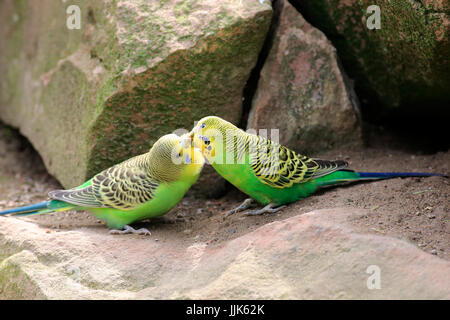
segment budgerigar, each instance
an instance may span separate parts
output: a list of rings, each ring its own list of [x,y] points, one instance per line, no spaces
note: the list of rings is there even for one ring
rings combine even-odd
[[[191,141],[196,147],[200,149],[207,160],[219,174],[251,198],[246,200],[238,207],[228,212],[226,216],[246,209],[256,201],[265,207],[245,214],[250,215],[255,215],[267,212],[276,212],[289,203],[308,197],[321,187],[352,181],[384,179],[388,178],[401,177],[443,176],[439,174],[425,173],[387,172],[383,173],[357,172],[347,169],[347,162],[340,160],[333,161],[313,159],[297,153],[279,144],[257,135],[247,133],[228,122],[216,116],[208,116],[199,121],[190,133]]]
[[[152,147],[149,152],[132,158],[99,173],[83,184],[70,190],[56,190],[49,193],[51,200],[36,204],[2,211],[0,215],[14,215],[19,216],[49,213],[70,210],[87,210],[106,222],[112,233],[139,233],[150,234],[147,229],[134,230],[129,224],[143,219],[161,216],[169,211],[179,202],[190,187],[198,178],[204,163],[204,159],[200,151],[192,147],[188,136],[181,137],[174,134],[169,134],[160,138]]]

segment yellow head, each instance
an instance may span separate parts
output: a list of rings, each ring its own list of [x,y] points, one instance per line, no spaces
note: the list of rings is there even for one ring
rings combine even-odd
[[[209,162],[213,162],[224,161],[223,156],[226,152],[225,148],[227,139],[240,134],[244,132],[231,123],[217,116],[209,116],[201,119],[192,130],[189,134],[194,147],[199,149]]]
[[[204,164],[204,158],[199,150],[195,148],[191,145],[189,135],[178,136],[174,134],[169,134],[163,136],[154,144],[149,152],[151,170],[155,176],[164,181],[174,181],[186,176],[194,176],[199,174]]]

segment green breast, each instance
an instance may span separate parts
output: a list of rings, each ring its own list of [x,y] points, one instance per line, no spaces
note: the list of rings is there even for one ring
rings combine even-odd
[[[120,229],[125,225],[144,219],[156,217],[163,215],[172,209],[183,197],[192,184],[192,181],[178,181],[167,184],[165,183],[161,183],[155,191],[154,196],[151,200],[131,210],[122,210],[111,208],[84,208],[87,210],[95,214],[99,218],[106,221],[109,227]]]
[[[310,195],[316,191],[317,187],[316,183],[313,181],[294,185],[290,187],[281,189],[272,187],[260,181],[253,172],[249,163],[243,164],[213,164],[214,169],[223,177],[237,188],[251,197],[261,204],[266,205],[272,202],[280,205],[290,203],[306,197]]]

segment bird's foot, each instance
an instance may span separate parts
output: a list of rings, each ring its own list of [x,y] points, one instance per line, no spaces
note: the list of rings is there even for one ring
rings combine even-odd
[[[272,203],[270,203],[261,209],[244,213],[242,214],[245,215],[250,216],[257,215],[261,215],[265,213],[273,213],[277,212],[286,207],[285,205],[279,206],[277,208],[277,205]]]
[[[225,214],[224,218],[226,218],[231,215],[235,213],[243,211],[256,204],[256,201],[254,200],[255,199],[249,198],[245,200],[244,201],[242,204],[235,208],[231,210],[230,210]]]
[[[131,234],[147,235],[151,235],[151,233],[148,229],[144,228],[139,229],[137,230],[128,225],[125,225],[123,230],[119,230],[115,229],[109,231],[110,234],[128,234],[133,233]]]

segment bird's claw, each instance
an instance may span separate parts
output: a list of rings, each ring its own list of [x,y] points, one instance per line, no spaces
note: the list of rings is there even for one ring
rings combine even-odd
[[[286,207],[285,205],[279,206],[280,207],[275,207],[276,205],[271,203],[261,209],[244,213],[242,214],[248,216],[261,215],[265,213],[275,213]]]
[[[151,235],[151,233],[148,229],[144,228],[137,229],[137,230],[128,225],[125,225],[123,230],[119,230],[115,229],[109,231],[110,234],[128,234],[133,233],[131,234],[147,235]]]
[[[256,203],[254,199],[250,198],[249,198],[245,200],[244,201],[241,205],[233,209],[228,211],[224,216],[224,218],[226,218],[231,215],[235,213],[243,211],[254,205]]]

